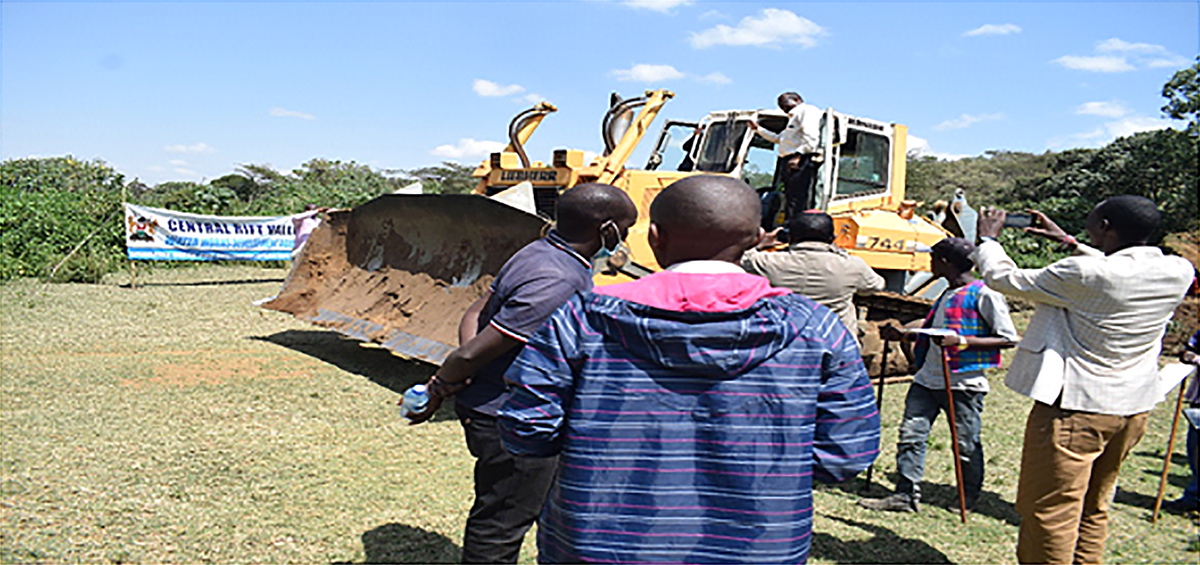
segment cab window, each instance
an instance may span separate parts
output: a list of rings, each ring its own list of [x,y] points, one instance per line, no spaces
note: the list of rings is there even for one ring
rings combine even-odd
[[[737,165],[737,155],[748,128],[747,124],[743,121],[731,122],[726,121],[709,124],[704,134],[703,144],[695,170],[716,173],[726,173],[732,171]]]
[[[891,152],[888,139],[884,136],[860,130],[849,129],[847,138],[840,148],[837,189],[835,197],[847,197],[867,193],[877,193],[885,191],[888,185],[889,160]]]

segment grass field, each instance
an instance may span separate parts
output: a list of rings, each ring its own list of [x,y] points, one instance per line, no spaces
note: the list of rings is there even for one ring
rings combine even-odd
[[[471,491],[471,460],[463,444],[460,427],[445,406],[434,423],[406,427],[395,410],[400,390],[430,375],[432,367],[403,360],[250,304],[277,291],[285,272],[257,267],[205,267],[139,272],[139,288],[127,288],[128,275],[114,276],[101,285],[51,285],[17,280],[0,288],[0,562],[167,563],[415,563],[455,561]],[[813,563],[1013,563],[1017,517],[1012,509],[1027,400],[1007,391],[998,372],[984,414],[984,441],[988,466],[984,498],[966,526],[958,524],[948,433],[941,420],[933,437],[926,480],[927,503],[919,515],[872,514],[854,506],[863,480],[818,490]],[[1197,563],[1200,555],[1186,550],[1197,534],[1197,524],[1174,514],[1149,522],[1175,403],[1158,406],[1147,434],[1123,468],[1110,531],[1107,561],[1121,563]],[[906,385],[894,385],[885,393],[884,448],[875,477],[875,493],[892,486],[896,432]],[[1178,442],[1167,497],[1177,497],[1186,479],[1182,444]],[[527,539],[522,562],[536,560],[532,533]]]

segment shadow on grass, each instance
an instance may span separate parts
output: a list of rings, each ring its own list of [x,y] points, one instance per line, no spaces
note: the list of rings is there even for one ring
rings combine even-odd
[[[830,520],[835,520],[870,533],[875,537],[865,541],[843,541],[829,534],[817,532],[813,535],[810,556],[839,563],[853,564],[868,563],[914,563],[943,564],[952,563],[946,555],[924,541],[900,537],[892,531],[880,526],[829,515]]]
[[[1146,458],[1152,461],[1157,461],[1161,472],[1161,465],[1164,458],[1162,450],[1158,452],[1144,451],[1140,451],[1132,454],[1132,456],[1138,456]],[[1172,453],[1171,460],[1172,467],[1179,466],[1186,468],[1188,463],[1186,454],[1177,451]],[[1183,446],[1184,435],[1182,433],[1177,436],[1176,449],[1180,450]]]
[[[365,556],[364,563],[369,564],[457,563],[460,561],[461,548],[446,536],[411,526],[395,523],[388,523],[364,532],[361,537]]]
[[[285,279],[271,277],[273,278],[229,280],[200,281],[188,282],[142,282],[137,284],[136,287],[189,287],[212,286],[222,286],[265,283],[283,283]],[[129,283],[119,285],[120,288],[131,288]]]
[[[974,510],[971,514],[985,516],[1004,522],[1009,525],[1016,526],[1020,524],[1020,516],[1015,510],[1012,503],[1003,499],[997,494],[985,489],[981,494]],[[956,485],[935,484],[924,480],[921,484],[922,493],[921,502],[923,506],[928,506],[942,508],[957,514],[959,510],[958,492]],[[857,497],[881,498],[889,495],[893,492],[876,482],[867,487],[864,473],[857,478],[843,483],[829,486]],[[894,485],[900,477],[894,471],[887,474],[887,479]]]
[[[1132,491],[1121,489],[1119,484],[1112,502],[1144,510],[1148,513],[1143,516],[1147,519],[1151,518],[1155,502],[1155,496],[1147,495]]]
[[[269,342],[310,356],[335,366],[344,371],[361,376],[376,384],[400,395],[412,385],[425,382],[435,371],[437,367],[421,362],[402,359],[381,347],[364,347],[364,343],[331,331],[303,330],[287,330],[267,336],[251,336],[250,339]],[[453,402],[445,402],[434,416],[433,421],[456,420],[453,409]]]

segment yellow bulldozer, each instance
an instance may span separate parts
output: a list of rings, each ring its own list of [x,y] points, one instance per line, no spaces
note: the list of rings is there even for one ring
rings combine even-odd
[[[458,342],[457,325],[464,310],[487,289],[493,276],[514,252],[542,235],[554,217],[558,194],[584,182],[605,182],[625,190],[639,209],[639,219],[629,233],[629,256],[616,256],[595,276],[597,286],[625,281],[659,270],[647,241],[650,203],[661,190],[678,179],[697,174],[729,175],[748,181],[770,202],[781,182],[773,145],[753,132],[749,121],[776,132],[786,127],[787,115],[776,109],[716,111],[697,121],[665,121],[644,168],[626,166],[673,92],[657,89],[627,100],[614,95],[602,122],[604,153],[589,160],[581,150],[555,149],[550,163],[530,160],[523,147],[544,119],[558,109],[544,102],[518,114],[509,125],[507,148],[492,154],[472,173],[479,181],[472,195],[384,195],[352,209],[331,211],[298,255],[279,295],[262,306],[288,313],[360,340],[375,342],[404,357],[440,364]],[[836,244],[865,260],[885,278],[888,290],[860,303],[864,357],[876,375],[881,347],[874,328],[879,319],[907,322],[924,315],[930,302],[919,297],[938,290],[931,281],[929,247],[952,232],[916,212],[917,203],[905,200],[906,126],[846,115],[828,107],[821,118],[821,162],[808,208],[824,209],[835,219]],[[764,224],[768,229],[782,219],[768,212]],[[896,371],[903,371],[903,356],[895,354]]]

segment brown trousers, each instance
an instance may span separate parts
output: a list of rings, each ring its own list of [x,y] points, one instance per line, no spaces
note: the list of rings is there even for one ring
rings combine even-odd
[[[1021,515],[1016,557],[1020,563],[1101,563],[1107,534],[1108,508],[1122,462],[1145,433],[1148,412],[1125,417],[1067,410],[1038,402],[1033,406],[1027,421],[1015,510]]]

